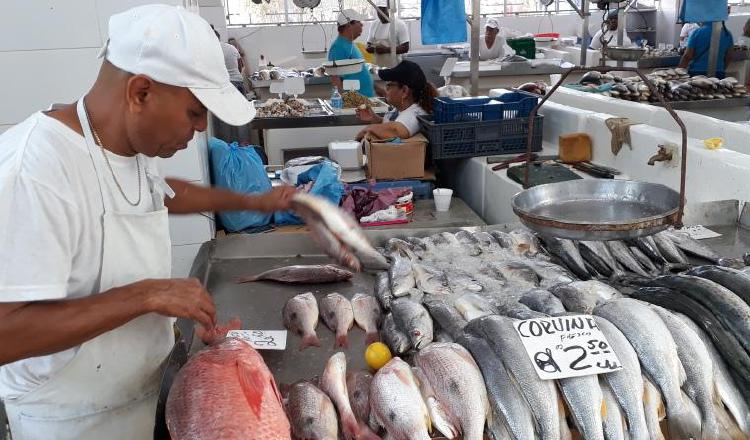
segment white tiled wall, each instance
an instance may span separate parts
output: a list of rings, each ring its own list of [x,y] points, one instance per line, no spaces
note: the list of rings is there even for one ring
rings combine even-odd
[[[182,0],[80,0],[76,1],[54,0],[41,0],[31,2],[17,1],[3,2],[0,8],[0,98],[0,134],[20,122],[34,112],[48,108],[51,103],[73,102],[86,92],[95,79],[101,62],[97,57],[100,48],[107,39],[109,16],[136,6],[152,3],[183,5]],[[170,217],[171,235],[173,243],[173,276],[186,276],[201,243],[212,238],[215,232],[213,220],[200,215]],[[163,174],[202,184],[208,183],[206,134],[198,134],[190,144],[188,149],[161,163]],[[201,0],[200,4],[206,6],[206,12],[214,22],[224,15],[220,0]],[[216,26],[226,36],[226,28]]]

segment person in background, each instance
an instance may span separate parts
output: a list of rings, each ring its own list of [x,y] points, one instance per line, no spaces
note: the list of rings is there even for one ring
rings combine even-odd
[[[328,56],[328,60],[332,61],[348,59],[364,59],[363,55],[353,42],[362,34],[364,16],[351,9],[345,9],[338,14],[337,21],[339,34],[337,38],[331,45]],[[366,64],[363,62],[361,70],[357,73],[340,76],[331,76],[332,84],[337,87],[339,91],[343,91],[343,80],[348,79],[359,80],[359,93],[368,97],[373,97],[375,94],[373,81]]]
[[[219,32],[214,29],[214,33],[220,42],[224,58],[224,62],[232,84],[244,95],[247,93],[241,72],[243,67],[242,59],[238,49],[234,46],[221,40]]]
[[[700,27],[700,23],[684,23],[681,29],[680,35],[679,46],[681,48],[686,48],[687,46],[688,39],[693,32]]]
[[[687,68],[691,76],[707,74],[709,62],[709,52],[713,23],[711,22],[705,22],[697,30],[693,31],[688,39],[686,50],[682,57],[678,67]],[[731,63],[734,42],[733,37],[722,21],[722,26],[717,59],[715,77],[724,79],[727,66]]]
[[[245,57],[245,53],[244,50],[238,41],[234,37],[229,37],[227,42],[236,48],[240,55],[239,63],[239,70],[241,74],[244,74],[244,70],[248,65],[247,61]]]
[[[611,10],[607,13],[606,20],[607,30],[603,33],[601,29],[596,32],[591,41],[589,47],[594,50],[599,50],[603,47],[601,42],[602,36],[608,43],[608,45],[616,45],[617,32],[618,28],[618,9]],[[632,42],[624,31],[623,35],[622,46],[624,47],[628,47],[632,46]]]
[[[357,115],[360,120],[369,124],[357,134],[356,139],[360,140],[369,134],[378,139],[400,138],[405,139],[414,136],[420,129],[417,116],[432,113],[433,99],[438,96],[435,87],[427,81],[423,71],[418,64],[405,60],[392,69],[381,69],[378,74],[382,80],[386,82],[386,98],[389,105],[393,106],[393,110],[380,117],[373,112],[371,108],[357,109]]]
[[[374,54],[375,64],[381,67],[393,67],[390,57],[391,50],[390,45],[390,23],[388,19],[388,0],[377,0],[375,3],[379,12],[377,15],[378,20],[375,20],[370,30],[367,42],[367,52]],[[407,53],[410,48],[410,39],[408,27],[405,22],[395,17],[396,44],[397,64],[403,59],[402,54]]]
[[[738,46],[749,47],[750,47],[750,19],[748,19],[745,24],[743,28],[743,35],[739,38],[737,40],[735,44]]]
[[[499,32],[500,27],[496,18],[488,18],[485,27],[485,34],[480,37],[479,56],[480,60],[488,60],[502,58],[505,54],[505,38],[500,35]]]

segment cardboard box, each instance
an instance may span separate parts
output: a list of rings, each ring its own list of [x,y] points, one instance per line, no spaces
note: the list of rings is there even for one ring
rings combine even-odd
[[[369,179],[392,179],[423,178],[425,173],[425,160],[428,141],[421,133],[410,138],[402,140],[402,143],[389,143],[367,138],[363,141],[367,158],[366,172]]]

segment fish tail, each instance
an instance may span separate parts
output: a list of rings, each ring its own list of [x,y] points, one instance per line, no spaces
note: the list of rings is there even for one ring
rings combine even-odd
[[[690,410],[688,406],[683,403],[678,410],[676,410],[667,406],[667,421],[671,438],[687,439],[690,438],[702,438],[701,433],[701,420],[694,415]]]
[[[382,440],[380,436],[379,436],[364,423],[359,426],[360,431],[358,437],[357,435],[357,440]]]
[[[300,345],[299,349],[302,350],[309,347],[320,347],[321,345],[319,338],[316,333],[312,333],[304,336]]]
[[[374,332],[370,332],[366,333],[366,344],[368,345],[372,343],[380,341],[380,337],[378,332],[376,331],[372,331]]]
[[[702,426],[701,437],[703,440],[728,439],[729,437],[728,430],[727,428],[721,429],[721,428],[714,412],[710,416],[707,414],[702,422]]]
[[[351,413],[346,414],[342,414],[341,419],[342,428],[345,438],[351,440],[355,440],[359,439],[360,431],[360,426],[356,420],[355,416]]]
[[[335,346],[335,347],[348,348],[349,346],[348,338],[348,334],[346,333],[342,333],[344,334],[336,335]]]

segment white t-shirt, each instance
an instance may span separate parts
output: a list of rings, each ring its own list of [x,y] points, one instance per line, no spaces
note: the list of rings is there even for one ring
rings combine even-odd
[[[394,109],[395,110],[390,111],[384,115],[383,122],[398,122],[402,124],[407,128],[410,138],[420,131],[420,125],[417,116],[428,114],[418,103],[414,103],[406,109],[400,112]]]
[[[390,23],[383,23],[376,19],[371,26],[367,42],[374,45],[381,44],[390,47]],[[396,40],[396,44],[399,45],[410,42],[409,30],[405,22],[399,19],[395,19]],[[390,54],[374,54],[375,64],[384,67],[392,67],[390,61]],[[402,62],[402,56],[400,53],[397,57],[397,63]]]
[[[699,28],[700,28],[700,24],[696,23],[685,23],[682,27],[680,33],[680,47],[687,47],[688,38],[692,32]]]
[[[743,35],[736,40],[735,45],[739,46],[750,47],[750,37],[745,36]]]
[[[221,42],[221,45],[224,57],[225,65],[230,77],[230,81],[243,81],[243,78],[239,70],[238,65],[238,60],[242,57],[237,49],[237,48],[232,45],[225,42]]]
[[[479,41],[479,60],[489,60],[501,58],[505,55],[504,44],[505,46],[505,38],[498,34],[495,39],[493,44],[491,48],[488,48],[485,39],[485,35],[481,35]]]
[[[602,45],[600,39],[602,32],[600,28],[592,38],[590,45],[591,49],[597,50],[601,49]],[[604,35],[606,40],[612,37],[612,40],[607,44],[610,46],[615,46],[617,38],[617,31],[608,31]],[[628,47],[632,46],[632,42],[624,31],[622,46],[624,47]]]
[[[98,293],[103,234],[101,219],[103,208],[98,181],[83,137],[57,120],[38,112],[0,135],[0,249],[0,302],[22,302],[79,298]],[[69,362],[78,350],[73,348],[55,354],[22,360],[0,367],[0,399],[16,398],[42,384]],[[134,208],[122,198],[99,150],[92,157],[99,162],[105,184],[104,190],[113,195],[114,209],[123,212],[140,213],[153,211],[155,205],[150,193],[146,172],[153,176],[158,175],[155,160],[139,154],[141,166],[141,203]],[[138,182],[135,157],[125,157],[107,153],[113,170],[130,201],[138,198]]]

